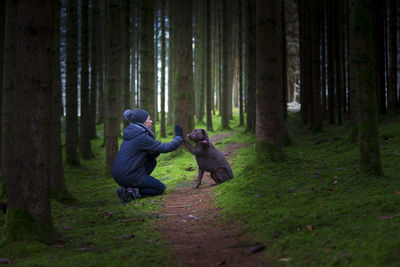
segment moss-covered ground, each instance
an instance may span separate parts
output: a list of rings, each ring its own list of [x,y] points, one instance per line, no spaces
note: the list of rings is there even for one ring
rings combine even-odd
[[[217,187],[215,191],[217,206],[223,208],[226,220],[243,224],[247,234],[267,245],[265,256],[269,258],[272,266],[282,265],[293,266],[324,266],[328,265],[347,266],[400,266],[400,117],[393,118],[381,124],[379,129],[384,177],[364,177],[358,172],[358,146],[348,141],[349,128],[325,125],[324,133],[316,135],[306,126],[301,124],[297,114],[291,114],[287,123],[293,144],[285,148],[286,161],[278,163],[259,161],[253,145],[241,148],[231,160],[235,178]],[[77,204],[67,205],[52,201],[52,212],[55,226],[64,239],[50,246],[34,242],[15,242],[0,249],[0,259],[9,259],[17,266],[170,266],[173,258],[166,242],[155,229],[155,224],[160,216],[160,207],[164,196],[140,199],[123,205],[115,195],[116,184],[106,172],[104,160],[105,151],[102,145],[102,131],[99,125],[98,132],[99,138],[92,142],[96,158],[92,160],[81,160],[82,167],[64,167],[68,188],[78,200]],[[172,188],[191,184],[197,173],[196,161],[183,147],[181,152],[175,152],[160,155],[157,168],[153,174],[167,184],[166,195]],[[254,143],[254,137],[244,132],[244,127],[235,127],[238,123],[236,115],[231,125],[236,133],[216,145],[221,149],[228,143]],[[210,134],[222,133],[219,126],[220,117],[214,117],[214,127],[218,130]],[[173,138],[172,125],[168,130],[168,137],[160,141],[167,142]],[[5,216],[0,214],[0,231],[4,224]],[[198,123],[196,127],[206,127]]]

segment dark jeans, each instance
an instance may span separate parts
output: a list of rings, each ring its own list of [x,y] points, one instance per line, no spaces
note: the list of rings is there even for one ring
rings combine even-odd
[[[151,176],[150,175],[156,166],[157,163],[156,160],[152,160],[154,161],[148,161],[145,163],[146,175],[144,181],[138,186],[140,194],[143,196],[150,196],[159,195],[163,193],[165,189],[165,185],[162,182],[155,178]]]

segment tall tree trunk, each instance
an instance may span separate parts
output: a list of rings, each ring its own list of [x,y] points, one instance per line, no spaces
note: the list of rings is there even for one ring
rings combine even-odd
[[[212,88],[212,69],[211,58],[212,52],[211,33],[212,29],[211,22],[211,5],[210,0],[206,0],[206,48],[206,52],[205,50],[206,56],[206,82],[205,86],[206,90],[206,105],[207,131],[213,131],[212,114],[212,103],[213,99]]]
[[[165,77],[166,57],[166,30],[165,26],[166,0],[161,0],[161,101],[160,105],[161,109],[160,124],[160,129],[161,137],[165,138],[166,136],[166,128],[165,121],[166,123],[165,110],[165,81],[166,81]]]
[[[321,60],[321,82],[322,96],[322,100],[323,118],[326,119],[327,111],[327,92],[326,94],[327,84],[326,74],[327,72],[326,64],[327,58],[327,52],[326,54],[327,49],[326,26],[326,19],[327,15],[326,0],[324,0],[320,2],[320,25],[321,47],[321,53],[322,51]]]
[[[77,14],[78,10],[77,4],[77,0],[68,0],[67,5],[67,47],[66,70],[66,132],[65,143],[66,162],[71,165],[80,165],[77,149],[78,149],[78,104],[77,83],[78,53],[78,28],[77,21],[78,19]]]
[[[122,64],[121,79],[122,101],[122,112],[125,110],[130,108],[130,49],[131,44],[130,41],[130,14],[129,1],[122,1],[121,18],[122,32]],[[130,123],[128,120],[123,120],[123,127],[126,128]]]
[[[174,107],[175,123],[181,126],[186,133],[194,127],[193,118],[190,109],[192,103],[190,95],[193,87],[192,56],[192,0],[176,0],[173,4],[173,8],[176,8],[180,15],[173,18],[171,27],[174,27],[175,35],[173,41],[176,45],[175,49],[176,53],[176,69],[175,80],[176,84],[174,92]]]
[[[1,149],[1,155],[3,191],[2,193],[6,194],[7,188],[7,177],[12,174],[7,173],[8,169],[4,166],[13,164],[12,159],[9,155],[12,152],[14,140],[12,128],[15,120],[15,114],[14,109],[16,106],[15,92],[16,72],[16,27],[17,9],[17,2],[13,0],[7,0],[6,5],[5,30],[4,49],[4,54],[3,64],[4,68],[3,72],[2,95],[2,125],[1,142],[2,140]]]
[[[100,18],[100,14],[99,5],[100,1],[91,0],[91,9],[92,13],[91,20],[91,41],[90,45],[91,53],[91,58],[90,62],[91,66],[91,80],[90,85],[89,106],[89,110],[90,118],[89,116],[90,126],[90,132],[89,134],[91,139],[97,138],[96,125],[97,98],[98,82],[97,80],[98,76],[98,66],[97,51],[100,47],[100,44],[97,43],[97,36],[101,30],[97,28],[98,22]]]
[[[140,108],[141,108],[149,112],[150,116],[155,119],[155,112],[154,114],[155,106],[155,81],[154,83],[155,75],[154,52],[154,0],[140,0],[140,23],[139,27],[140,37],[140,102]],[[151,130],[155,133],[155,125],[154,123]]]
[[[106,31],[105,22],[104,23],[106,17],[105,10],[105,4],[104,0],[94,0],[98,11],[99,16],[96,25],[98,30],[98,34],[96,34],[96,44],[98,45],[98,49],[96,49],[97,66],[98,80],[98,117],[97,124],[104,123],[104,118],[105,108],[104,104],[105,94],[104,90],[105,74],[105,39],[106,37],[104,33]]]
[[[51,135],[50,158],[52,159],[50,162],[50,174],[51,196],[58,201],[65,203],[74,201],[73,197],[69,192],[66,185],[64,177],[64,171],[62,153],[61,126],[62,97],[61,79],[60,60],[60,15],[61,1],[52,1],[53,5],[53,44],[52,48],[53,52],[52,67],[53,75],[52,88],[51,111]]]
[[[335,51],[336,57],[336,88],[337,110],[337,116],[338,124],[342,126],[342,115],[344,107],[345,100],[344,93],[345,89],[344,82],[344,50],[343,27],[344,29],[343,22],[343,0],[335,0],[336,18],[336,29],[335,33],[336,37],[336,42],[335,46],[336,52]]]
[[[16,34],[16,71],[20,76],[15,82],[15,94],[14,119],[8,130],[12,133],[13,140],[19,140],[12,143],[7,162],[3,166],[4,173],[7,180],[8,206],[2,242],[8,242],[33,238],[45,242],[51,242],[54,237],[55,230],[52,223],[50,204],[50,167],[48,163],[52,160],[50,156],[51,121],[52,69],[53,6],[51,1],[25,1],[18,3],[18,10]]]
[[[255,29],[255,1],[253,0],[248,1],[247,11],[248,9],[246,20],[247,18],[246,25],[246,40],[247,38],[246,47],[246,110],[247,115],[246,122],[247,126],[246,130],[250,132],[255,133],[256,118],[255,114],[256,108],[255,96],[256,88],[256,49],[255,42],[256,38]]]
[[[107,167],[111,170],[115,157],[118,151],[118,137],[120,133],[120,127],[119,122],[121,117],[119,99],[120,74],[122,70],[122,65],[120,56],[121,42],[120,25],[121,27],[120,18],[120,0],[109,0],[107,14],[107,32],[106,36],[107,40],[106,57],[106,84],[105,105],[106,111],[104,123],[104,128],[106,151],[106,161]]]
[[[319,4],[319,0],[311,0],[311,47],[312,53],[311,51],[312,83],[312,96],[311,119],[311,125],[314,132],[319,132],[323,131],[323,115],[321,103],[320,72],[320,34],[320,23],[319,25],[320,18],[319,13],[320,9]]]
[[[378,113],[376,97],[376,89],[374,65],[374,50],[372,40],[373,22],[373,7],[372,0],[352,0],[352,11],[353,15],[351,29],[354,51],[352,54],[351,64],[354,64],[356,78],[355,83],[357,94],[359,129],[360,163],[360,167],[362,174],[371,174],[377,176],[382,175],[382,165],[381,165],[377,123],[378,123]]]
[[[397,33],[398,35],[397,26],[397,10],[399,7],[398,1],[394,0],[389,0],[389,55],[390,55],[388,75],[389,75],[388,91],[388,111],[392,114],[394,113],[394,109],[398,108],[397,104],[399,96],[397,89],[397,61],[398,63],[397,56]]]
[[[229,123],[230,117],[229,109],[232,92],[233,58],[232,59],[233,52],[232,41],[233,29],[233,25],[232,13],[233,11],[231,2],[227,0],[223,0],[222,19],[222,26],[223,30],[222,33],[223,55],[223,68],[222,72],[223,80],[221,95],[221,125],[223,129],[229,129],[230,127]]]
[[[384,7],[384,1],[379,1],[376,0],[372,1],[373,7],[373,31],[372,36],[374,43],[375,78],[377,94],[378,107],[379,115],[386,115],[386,108],[385,75],[385,38],[384,33],[385,29],[384,25],[384,17],[386,20],[386,13]]]
[[[349,39],[349,74],[348,72],[349,80],[349,123],[351,126],[350,135],[351,139],[354,143],[358,142],[359,137],[358,134],[358,113],[357,108],[356,75],[356,70],[355,66],[352,61],[355,56],[356,51],[355,50],[356,37],[351,31],[351,29],[349,29],[348,37]],[[348,17],[349,15],[349,27],[351,26],[350,21],[352,21],[354,14],[353,16],[352,0],[349,0],[347,4],[349,12]]]
[[[6,5],[6,1],[1,1],[0,4],[0,152],[1,150],[2,145],[1,147],[2,140],[1,136],[2,130],[2,113],[3,85],[3,72],[4,66],[3,62],[4,58],[4,53],[5,33],[6,13],[5,14]],[[1,163],[1,156],[0,158],[0,165]]]
[[[175,122],[174,111],[174,101],[175,79],[175,55],[176,51],[175,46],[176,45],[173,41],[176,35],[174,25],[171,25],[174,17],[176,15],[172,1],[168,1],[169,27],[168,51],[168,107],[168,111],[167,124],[171,125]]]
[[[328,43],[327,41],[328,49],[328,91],[328,109],[329,115],[328,119],[330,124],[334,124],[335,122],[335,90],[336,85],[335,74],[336,57],[335,48],[336,41],[335,37],[336,25],[336,16],[335,12],[336,1],[332,0],[328,0],[328,9],[327,18],[328,26],[327,24],[328,38]]]
[[[80,98],[81,100],[80,133],[79,147],[81,155],[86,159],[89,159],[93,157],[93,154],[91,146],[91,128],[89,98],[89,45],[88,8],[88,0],[82,0],[81,3],[82,7],[81,14],[81,76]]]
[[[244,124],[244,120],[243,99],[243,18],[242,13],[243,15],[243,8],[242,3],[243,2],[239,1],[239,7],[238,5],[239,15],[239,19],[238,23],[239,27],[238,38],[238,42],[239,48],[238,46],[239,52],[239,88],[238,86],[239,94],[239,122],[239,126],[245,125]]]
[[[256,75],[257,79],[256,130],[256,138],[259,148],[266,151],[271,160],[282,160],[284,156],[282,148],[282,144],[284,132],[283,117],[283,104],[282,87],[283,83],[282,64],[281,9],[281,3],[277,0],[260,0],[256,2],[256,51],[257,57],[256,64],[257,68]],[[266,42],[270,45],[265,46]]]

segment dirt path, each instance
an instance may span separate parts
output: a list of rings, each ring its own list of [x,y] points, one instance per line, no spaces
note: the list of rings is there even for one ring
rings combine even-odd
[[[211,185],[214,183],[207,172],[203,179],[203,183],[198,190],[191,187],[176,188],[168,194],[164,200],[162,214],[166,215],[160,220],[158,229],[163,235],[172,245],[172,250],[176,256],[176,263],[186,266],[266,266],[267,264],[264,253],[258,253],[265,248],[263,244],[259,244],[251,240],[244,235],[241,226],[233,222],[228,222],[222,219],[221,211],[213,207],[214,198],[213,191],[215,187]],[[229,144],[224,151],[228,159],[232,156],[237,149],[246,144]],[[219,140],[228,136],[230,134],[224,134],[211,137],[211,142],[214,143]]]

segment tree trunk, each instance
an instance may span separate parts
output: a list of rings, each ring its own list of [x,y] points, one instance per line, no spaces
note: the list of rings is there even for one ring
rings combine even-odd
[[[100,47],[100,44],[97,43],[97,35],[100,34],[100,29],[97,30],[98,21],[100,17],[99,3],[102,1],[91,0],[91,8],[92,12],[91,21],[91,41],[90,45],[91,53],[91,76],[89,102],[89,112],[90,116],[89,119],[90,127],[90,131],[89,135],[91,139],[97,138],[96,123],[97,99],[98,82],[97,81],[98,75],[97,51]]]
[[[122,66],[121,79],[122,101],[122,112],[127,109],[130,109],[130,49],[131,44],[130,41],[130,14],[129,1],[122,1],[121,17],[122,33]],[[126,128],[130,123],[129,121],[124,119],[123,122],[123,128]]]
[[[246,120],[247,126],[246,130],[250,132],[255,133],[256,118],[255,114],[256,108],[255,96],[256,88],[256,50],[255,41],[256,37],[255,30],[255,4],[254,0],[250,0],[248,4],[247,10],[246,33],[246,63],[246,110],[247,116]]]
[[[398,108],[397,104],[399,95],[397,89],[397,42],[397,18],[396,16],[397,12],[397,8],[399,8],[398,1],[394,0],[389,0],[389,55],[390,55],[388,75],[389,75],[388,91],[388,109],[389,113],[394,114],[395,108]]]
[[[78,42],[77,8],[77,0],[68,0],[67,5],[67,47],[66,70],[66,141],[65,148],[66,158],[66,162],[71,165],[80,165],[77,149],[78,149],[78,104],[77,83],[78,53]]]
[[[327,111],[327,92],[326,94],[327,84],[326,74],[327,72],[326,63],[327,59],[326,54],[327,49],[326,26],[326,19],[327,15],[326,0],[324,0],[320,2],[320,25],[321,47],[321,53],[322,51],[321,60],[321,78],[322,100],[322,106],[323,118],[326,119]]]
[[[282,160],[284,157],[282,147],[282,143],[284,131],[283,118],[283,102],[282,87],[283,83],[282,64],[281,5],[280,1],[276,0],[260,0],[256,2],[256,52],[257,56],[256,65],[257,88],[256,111],[256,139],[258,143],[258,147],[267,153],[259,153],[256,155],[265,154],[272,160]],[[268,42],[268,46],[264,45]]]
[[[211,35],[212,28],[211,23],[211,7],[210,0],[206,0],[206,45],[205,49],[206,59],[206,82],[205,86],[206,90],[206,105],[207,131],[213,131],[212,114],[212,103],[213,99],[212,88],[212,75],[211,77],[212,71],[211,56],[212,52]]]
[[[48,243],[53,240],[55,231],[51,217],[50,200],[50,164],[50,150],[51,126],[52,66],[53,8],[52,1],[25,1],[18,3],[18,10],[16,34],[16,72],[20,75],[15,82],[15,94],[14,119],[8,130],[12,133],[13,140],[19,140],[12,143],[7,162],[3,166],[4,173],[7,180],[8,205],[2,243],[17,240],[36,239]]]
[[[335,103],[335,87],[336,83],[335,78],[335,72],[336,58],[335,47],[336,41],[335,37],[336,25],[336,16],[334,11],[335,9],[336,1],[328,0],[328,11],[327,15],[328,29],[328,43],[327,41],[328,49],[328,100],[329,124],[335,124],[335,108],[336,110]]]
[[[99,46],[96,50],[97,65],[98,81],[97,86],[98,84],[98,117],[97,124],[104,123],[104,114],[105,112],[104,99],[105,91],[104,93],[105,69],[105,39],[106,37],[104,33],[106,29],[105,28],[105,23],[104,23],[106,15],[104,9],[105,11],[105,5],[104,0],[96,0],[95,2],[98,12],[99,16],[96,25],[98,30],[98,34],[96,34],[96,44]]]
[[[81,12],[81,72],[81,78],[80,97],[81,101],[80,132],[79,148],[81,154],[85,159],[89,159],[93,157],[93,154],[91,146],[91,128],[89,98],[89,45],[88,8],[88,0],[82,0],[81,3],[82,7]]]
[[[17,7],[17,2],[13,0],[7,0],[6,5],[5,30],[4,47],[4,54],[3,64],[4,68],[3,72],[2,95],[2,130],[1,137],[2,135],[1,154],[3,192],[6,196],[7,186],[7,178],[9,175],[5,166],[14,164],[9,156],[12,151],[12,146],[14,142],[12,127],[15,120],[15,115],[14,108],[16,107],[15,96],[16,68],[16,60],[15,62],[16,54],[16,20],[18,12]]]
[[[379,111],[378,116],[386,114],[386,108],[385,75],[385,38],[384,34],[385,28],[383,24],[386,17],[384,6],[384,1],[379,1],[375,0],[372,1],[373,9],[373,30],[372,37],[374,41],[374,45],[375,77],[378,106]]]
[[[120,55],[121,44],[120,23],[120,0],[109,0],[107,14],[107,32],[106,36],[107,40],[106,59],[106,84],[105,105],[106,111],[104,123],[104,128],[106,151],[106,161],[107,167],[111,170],[115,157],[118,151],[118,137],[120,133],[120,125],[119,125],[121,114],[120,115],[119,92],[118,88],[120,85],[120,74],[122,70],[122,65]]]
[[[191,114],[190,108],[192,104],[190,95],[193,87],[192,56],[192,0],[175,0],[172,8],[176,8],[180,15],[173,18],[171,27],[174,27],[175,34],[173,41],[176,45],[176,69],[175,80],[176,84],[174,92],[174,108],[175,124],[179,125],[183,128],[183,132],[187,132],[194,128],[193,121],[193,117]]]
[[[4,57],[4,53],[5,33],[6,13],[5,14],[6,5],[6,1],[1,1],[0,4],[0,150],[1,152],[1,147],[2,139],[1,135],[2,131],[2,109],[3,103],[2,105],[3,93],[3,76],[4,62],[3,64]],[[1,156],[0,158],[0,165],[1,163]]]
[[[60,62],[60,15],[61,1],[52,1],[53,5],[53,44],[52,48],[53,52],[52,67],[53,74],[51,106],[51,135],[50,158],[52,159],[50,162],[50,174],[51,196],[58,201],[64,203],[74,202],[74,198],[69,192],[66,185],[64,177],[64,171],[62,153],[61,125],[62,97]]]
[[[349,71],[348,75],[349,79],[349,122],[351,126],[350,135],[352,141],[356,143],[359,139],[358,132],[358,113],[357,108],[356,75],[356,70],[355,65],[351,61],[355,56],[355,48],[356,44],[355,35],[351,33],[351,29],[349,29],[349,62]],[[348,5],[349,15],[349,21],[351,21],[353,16],[353,9],[351,5],[354,3],[350,0],[347,5]]]
[[[168,104],[168,108],[167,125],[171,125],[175,122],[174,111],[174,100],[175,80],[175,52],[176,54],[175,47],[176,44],[171,40],[175,40],[175,32],[174,25],[171,25],[174,17],[176,15],[172,1],[169,1],[168,9],[169,9],[169,28],[168,51]]]
[[[344,93],[345,89],[344,82],[344,52],[343,48],[344,44],[343,35],[343,0],[335,0],[336,19],[337,23],[336,24],[335,36],[336,41],[335,45],[336,53],[335,51],[336,57],[336,82],[337,116],[338,125],[342,125],[342,115],[344,107],[345,100]]]
[[[166,0],[161,0],[161,87],[161,93],[160,91],[161,97],[161,101],[160,106],[161,110],[160,123],[160,129],[161,137],[165,138],[166,136],[166,128],[165,121],[166,123],[165,108],[165,84],[166,78],[165,80],[166,54],[166,30],[165,26]]]
[[[155,112],[154,114],[155,106],[155,81],[154,83],[155,75],[154,52],[154,0],[141,0],[140,3],[140,20],[139,24],[140,44],[140,108],[141,108],[149,112],[150,116],[155,119]],[[155,135],[155,122],[151,129]]]
[[[239,15],[239,19],[238,23],[239,27],[238,37],[239,61],[239,88],[238,86],[239,94],[239,104],[238,102],[239,108],[239,126],[243,126],[244,124],[244,120],[243,99],[243,49],[243,18],[242,13],[243,15],[243,8],[242,3],[243,2],[239,1],[239,7],[238,5]]]
[[[221,95],[221,125],[223,129],[230,129],[229,120],[230,120],[229,111],[230,103],[232,92],[233,59],[232,57],[233,53],[233,49],[232,44],[233,38],[233,23],[232,14],[233,10],[231,1],[225,0],[223,1],[222,18],[222,35],[223,53],[222,82],[223,80]]]
[[[354,64],[356,80],[357,100],[358,105],[360,160],[360,167],[362,174],[369,174],[377,176],[382,176],[382,165],[381,165],[377,123],[378,123],[378,113],[376,97],[376,89],[374,65],[374,50],[372,40],[372,36],[373,28],[372,23],[373,17],[372,0],[352,0],[352,8],[353,15],[351,29],[354,51],[351,63]]]
[[[319,13],[320,9],[319,4],[319,0],[311,0],[311,56],[312,78],[312,96],[311,119],[311,125],[313,129],[314,133],[323,131],[323,112],[321,104],[320,71],[320,23],[319,25],[320,18]]]

